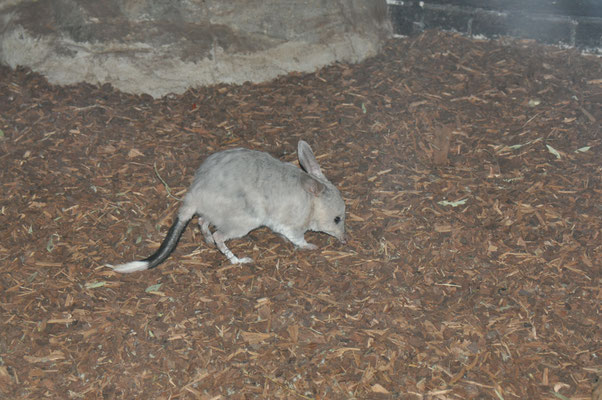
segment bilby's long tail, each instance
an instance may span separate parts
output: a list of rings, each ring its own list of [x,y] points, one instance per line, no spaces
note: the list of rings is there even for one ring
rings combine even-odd
[[[109,265],[114,271],[122,273],[130,273],[154,268],[166,260],[171,253],[176,247],[179,240],[183,232],[190,221],[190,219],[182,220],[178,217],[176,217],[165,238],[156,252],[150,256],[144,259],[114,266]]]

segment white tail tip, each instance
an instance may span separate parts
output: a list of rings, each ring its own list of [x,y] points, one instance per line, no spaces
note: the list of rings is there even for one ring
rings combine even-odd
[[[146,270],[148,269],[149,261],[134,261],[131,262],[114,266],[107,264],[107,266],[111,268],[115,271],[121,273],[131,273]]]

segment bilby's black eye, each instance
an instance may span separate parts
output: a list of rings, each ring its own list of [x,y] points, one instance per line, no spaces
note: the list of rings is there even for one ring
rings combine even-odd
[[[341,219],[341,217],[340,216],[336,216],[334,219],[335,224],[336,224],[340,223]]]

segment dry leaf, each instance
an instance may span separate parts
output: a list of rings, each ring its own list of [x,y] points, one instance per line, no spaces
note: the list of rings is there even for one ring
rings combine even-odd
[[[240,333],[243,338],[244,341],[249,343],[250,344],[256,344],[268,339],[272,337],[274,335],[269,333],[250,332],[246,332],[242,331]]]
[[[443,233],[451,232],[452,230],[452,226],[448,224],[441,225],[437,224],[435,224],[434,229],[436,232]]]
[[[144,154],[138,150],[134,148],[132,148],[128,153],[127,157],[131,159],[132,158],[138,157],[140,156],[144,156]]]
[[[22,357],[27,361],[31,363],[51,362],[52,361],[62,360],[65,359],[65,355],[60,351],[55,351],[46,356],[41,357],[27,356]]]
[[[390,394],[390,392],[381,385],[379,384],[374,384],[371,388],[372,392],[384,394]]]

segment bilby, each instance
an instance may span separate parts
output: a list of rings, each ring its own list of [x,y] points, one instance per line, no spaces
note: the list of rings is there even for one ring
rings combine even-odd
[[[177,244],[181,235],[190,221],[195,215],[206,242],[215,245],[233,264],[253,262],[249,257],[237,258],[225,244],[226,240],[242,237],[258,227],[265,226],[282,235],[301,249],[317,249],[316,245],[306,242],[304,235],[307,230],[326,233],[345,243],[345,204],[339,191],[323,174],[310,146],[302,139],[298,144],[298,157],[302,170],[290,163],[279,161],[267,153],[241,148],[227,150],[211,154],[197,170],[192,184],[184,197],[177,215],[164,240],[157,251],[147,258],[111,267],[117,272],[128,273],[154,268],[166,260]]]

